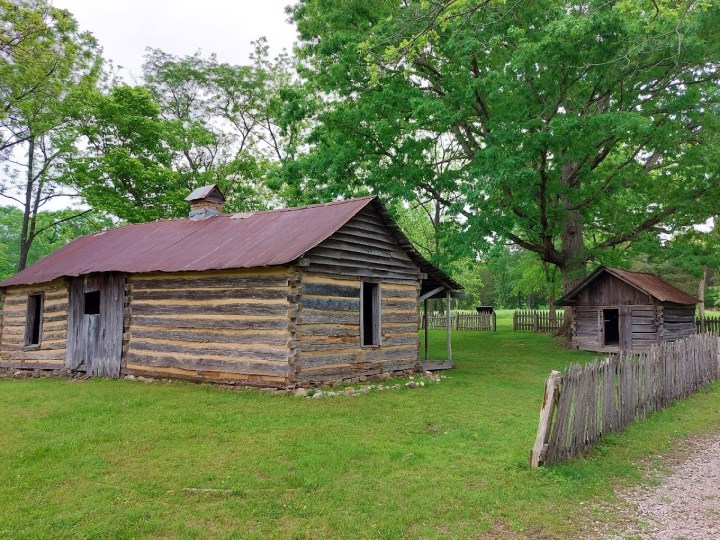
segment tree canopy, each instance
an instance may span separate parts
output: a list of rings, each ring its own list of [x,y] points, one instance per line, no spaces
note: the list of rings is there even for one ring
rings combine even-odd
[[[44,0],[22,0],[18,2],[0,2],[0,18],[3,22],[0,34],[0,99],[4,108],[0,120],[0,160],[3,176],[0,180],[0,196],[15,202],[23,208],[18,265],[19,271],[25,267],[30,249],[37,234],[37,216],[45,204],[59,196],[66,195],[59,177],[76,152],[76,121],[99,77],[102,61],[97,43],[92,35],[80,31],[76,21],[68,11],[55,8]]]
[[[302,65],[313,90],[329,98],[310,141],[313,148],[303,167],[305,181],[343,194],[366,189],[394,198],[430,200],[447,208],[479,245],[488,237],[507,238],[561,270],[567,288],[584,271],[586,263],[608,250],[624,248],[646,236],[674,232],[715,214],[720,197],[719,158],[720,5],[716,2],[578,1],[543,0],[535,2],[445,1],[378,2],[302,0],[290,10],[299,30]]]

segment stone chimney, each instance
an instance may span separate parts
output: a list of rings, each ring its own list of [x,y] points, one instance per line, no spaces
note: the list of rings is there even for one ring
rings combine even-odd
[[[222,208],[225,198],[216,185],[208,185],[194,190],[185,200],[190,203],[190,209],[189,218],[193,220],[200,220],[219,215],[222,213]]]

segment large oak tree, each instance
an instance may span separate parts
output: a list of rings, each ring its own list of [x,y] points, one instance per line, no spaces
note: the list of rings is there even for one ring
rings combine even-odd
[[[588,262],[643,238],[695,224],[718,211],[720,196],[719,162],[720,2],[656,0],[541,0],[529,2],[478,0],[388,0],[369,3],[361,0],[302,0],[290,10],[300,35],[299,54],[313,91],[329,100],[311,140],[312,151],[304,166],[305,186],[316,185],[337,193],[368,189],[399,199],[429,198],[453,212],[477,242],[490,235],[508,239],[561,269],[566,289],[582,275]]]

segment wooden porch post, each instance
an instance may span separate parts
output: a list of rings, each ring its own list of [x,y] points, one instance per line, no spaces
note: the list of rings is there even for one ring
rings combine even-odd
[[[427,363],[428,359],[428,344],[429,342],[428,337],[429,329],[428,306],[428,300],[424,298],[423,302],[424,306],[424,329],[425,327],[424,336],[424,359]]]
[[[449,291],[446,293],[447,303],[447,358],[448,362],[452,362],[451,330],[452,326],[451,319],[451,294]]]

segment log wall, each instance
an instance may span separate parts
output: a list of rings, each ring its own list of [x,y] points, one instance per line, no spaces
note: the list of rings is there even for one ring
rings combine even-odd
[[[325,274],[338,277],[379,278],[413,285],[419,281],[420,271],[416,265],[399,245],[383,220],[372,208],[366,208],[329,238],[305,255],[306,263],[313,274]]]
[[[360,279],[304,273],[298,289],[298,310],[293,334],[294,352],[293,361],[296,381],[314,383],[345,380],[361,376],[370,376],[386,372],[414,369],[418,362],[419,347],[418,328],[418,305],[419,283],[411,284],[388,281],[380,281],[380,310],[381,342],[379,346],[360,346]]]
[[[673,341],[686,338],[695,333],[695,305],[689,306],[674,304],[666,304],[661,307],[663,316],[662,337],[664,341]]]
[[[132,374],[262,384],[285,384],[291,381],[289,330],[291,324],[288,298],[290,291],[290,271],[284,268],[239,270],[222,272],[193,272],[138,274],[129,276],[126,295],[126,327],[124,358],[126,370]]]
[[[68,297],[68,289],[65,280],[55,280],[55,281],[39,285],[10,287],[5,290],[2,318],[2,326],[0,330],[0,367],[31,369],[60,369],[64,367],[67,331]],[[25,336],[28,305],[28,296],[32,293],[43,293],[44,297],[40,344],[33,346],[25,346]]]
[[[660,307],[653,305],[607,305],[605,306],[576,306],[573,330],[573,342],[579,349],[602,352],[616,352],[620,350],[643,350],[661,341],[662,316]],[[620,343],[616,346],[604,346],[604,338],[603,309],[617,309],[619,313],[619,321]]]

